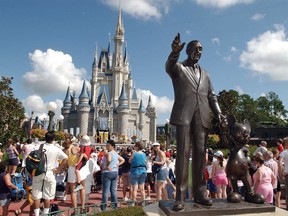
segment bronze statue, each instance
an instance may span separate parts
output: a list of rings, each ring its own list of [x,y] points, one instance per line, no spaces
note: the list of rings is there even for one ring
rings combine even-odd
[[[242,198],[243,197],[239,194],[239,190],[237,182],[238,180],[242,180],[245,190],[245,201],[252,203],[261,204],[265,203],[265,199],[263,195],[257,194],[253,192],[249,178],[249,174],[248,170],[250,161],[248,156],[244,151],[243,146],[249,142],[250,138],[250,134],[251,128],[248,120],[244,119],[244,124],[240,123],[237,123],[235,117],[229,114],[227,117],[227,133],[223,133],[222,137],[226,146],[227,146],[230,151],[230,154],[227,162],[226,169],[227,176],[231,182],[233,191],[230,192],[227,197],[227,201],[237,203],[241,202]]]
[[[206,156],[206,146],[208,134],[208,128],[210,127],[211,119],[210,111],[212,110],[219,122],[226,120],[222,114],[208,74],[198,63],[202,53],[202,46],[199,40],[191,41],[187,46],[186,51],[188,58],[182,62],[177,61],[185,44],[180,42],[180,34],[178,33],[172,44],[172,50],[166,63],[166,70],[173,82],[175,100],[170,119],[170,123],[176,126],[177,155],[176,164],[176,197],[173,210],[179,211],[184,209],[187,188],[188,170],[188,165],[190,154],[190,148],[192,145],[192,175],[194,202],[207,206],[212,205],[212,200],[208,199],[206,195],[206,183],[204,175],[204,170],[206,163],[205,154]]]

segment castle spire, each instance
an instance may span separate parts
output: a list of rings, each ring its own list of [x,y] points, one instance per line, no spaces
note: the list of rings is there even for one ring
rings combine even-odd
[[[94,60],[93,59],[92,69],[97,68],[98,60],[98,46],[96,41],[95,53]]]
[[[118,16],[118,20],[116,28],[116,35],[120,36],[124,35],[124,31],[125,33],[122,17],[122,15],[120,3],[119,2]]]

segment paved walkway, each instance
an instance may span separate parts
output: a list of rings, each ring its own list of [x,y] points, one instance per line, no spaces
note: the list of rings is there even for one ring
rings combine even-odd
[[[66,201],[58,200],[57,199],[53,202],[55,203],[59,206],[60,210],[65,210],[65,216],[68,216],[68,210],[71,205],[70,196],[69,194]],[[102,195],[101,190],[98,191],[90,194],[90,203],[88,204],[100,204],[101,202],[101,197]],[[22,202],[15,203],[11,203],[9,207],[9,215],[13,216],[15,210],[20,208],[20,207],[24,202],[25,200],[20,201]],[[117,193],[118,197],[118,203],[120,200],[121,202],[123,197],[122,194],[122,189],[118,189]],[[151,201],[148,202],[151,203],[155,202],[156,195],[153,191],[151,194]],[[27,206],[22,213],[22,215],[29,215],[29,206]],[[282,199],[281,202],[281,208],[285,209],[285,200]],[[122,207],[126,207],[126,203],[124,201],[122,204]],[[0,208],[0,215],[2,215],[2,208]],[[140,195],[138,192],[138,197],[140,197]],[[90,209],[90,213],[92,211],[91,207]],[[71,210],[70,213],[71,215]]]
[[[68,195],[66,201],[59,199],[54,200],[54,203],[57,204],[61,211],[62,210],[66,210],[64,214],[68,216],[68,209],[70,208],[71,204],[70,195]],[[90,194],[89,199],[90,200],[89,204],[91,205],[95,204],[99,204],[101,203],[102,191],[100,190],[96,192]],[[9,207],[9,216],[11,215],[11,216],[15,215],[14,212],[15,210],[20,208],[20,206],[26,201],[24,200],[20,201],[22,202],[15,203],[11,203]],[[117,192],[118,202],[122,202],[123,197],[122,188],[120,190],[119,187]],[[29,215],[29,206],[28,206],[26,207],[25,208],[23,212],[22,210],[22,215]],[[153,191],[151,194],[151,201],[148,202],[152,203],[154,202],[156,198],[156,195]],[[127,203],[123,201],[124,202],[120,205],[124,207],[126,207],[126,205]],[[2,208],[0,208],[0,215],[2,215]],[[138,197],[140,197],[140,195],[138,192]],[[71,210],[70,213],[71,215]]]

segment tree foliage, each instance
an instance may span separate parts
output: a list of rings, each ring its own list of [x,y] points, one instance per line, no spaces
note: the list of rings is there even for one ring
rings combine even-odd
[[[230,114],[235,116],[238,122],[243,122],[244,118],[245,119],[249,120],[252,130],[252,136],[255,131],[256,127],[260,126],[262,122],[272,122],[279,127],[287,127],[287,111],[284,106],[278,95],[274,92],[268,92],[265,96],[261,96],[255,100],[247,94],[243,94],[239,95],[238,91],[232,90],[228,91],[224,90],[218,93],[218,101],[222,111],[223,115]],[[211,131],[217,131],[214,123],[214,130]]]
[[[13,77],[10,78],[2,76],[0,82],[0,137],[0,141],[1,143],[5,143],[6,139],[9,138],[13,138],[25,136],[25,134],[24,130],[21,126],[21,122],[24,118],[24,108],[21,102],[16,98],[15,97],[13,93],[13,88],[10,86],[12,82],[13,78]]]

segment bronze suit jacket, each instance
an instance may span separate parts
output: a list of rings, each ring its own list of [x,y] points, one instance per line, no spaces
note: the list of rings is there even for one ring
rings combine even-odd
[[[170,118],[170,123],[176,125],[189,125],[192,119],[194,114],[197,107],[199,107],[200,115],[201,120],[204,127],[209,128],[211,121],[211,109],[215,115],[219,117],[221,112],[217,100],[217,98],[214,92],[213,87],[210,80],[209,75],[206,71],[199,67],[200,71],[200,77],[199,81],[195,74],[193,67],[189,62],[189,60],[185,60],[184,62],[178,62],[179,55],[171,53],[168,58],[166,65],[166,70],[172,80],[174,89],[174,97],[175,99]]]

